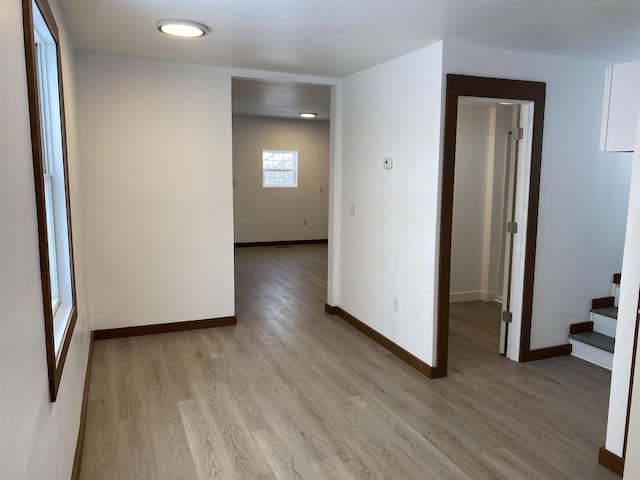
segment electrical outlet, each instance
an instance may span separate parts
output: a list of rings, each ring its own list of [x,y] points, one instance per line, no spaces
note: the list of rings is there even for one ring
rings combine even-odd
[[[324,190],[324,186],[320,186],[319,189],[319,191],[321,194]]]
[[[400,300],[398,297],[394,296],[393,299],[393,309],[394,311],[399,313],[400,309]]]
[[[238,187],[238,182],[235,180],[233,180],[233,187],[236,188]]]
[[[306,219],[303,220],[303,225],[306,226],[308,225],[308,220]]]
[[[350,204],[350,216],[356,217],[356,204],[352,204],[354,203]]]

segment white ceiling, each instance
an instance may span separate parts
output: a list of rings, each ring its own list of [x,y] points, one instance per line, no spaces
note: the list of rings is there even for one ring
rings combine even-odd
[[[443,39],[504,49],[570,56],[605,59],[612,63],[640,59],[640,0],[113,0],[60,0],[76,47],[81,50],[221,66],[341,78],[423,46]],[[233,112],[239,114],[296,118],[300,111],[315,111],[322,118],[329,118],[329,87],[243,80],[233,80]],[[189,19],[208,25],[212,31],[201,39],[177,39],[168,37],[156,31],[155,22],[163,18]]]
[[[443,39],[498,48],[570,56],[606,59],[613,63],[640,58],[640,0],[60,0],[76,47],[83,50],[214,65],[341,78],[422,46]],[[212,31],[202,39],[175,39],[159,34],[154,23],[161,18],[191,19],[208,25]]]
[[[232,101],[234,114],[274,117],[293,118],[299,118],[299,112],[312,112],[318,114],[317,119],[328,120],[330,116],[330,87],[317,85],[284,83],[235,78],[232,81]]]

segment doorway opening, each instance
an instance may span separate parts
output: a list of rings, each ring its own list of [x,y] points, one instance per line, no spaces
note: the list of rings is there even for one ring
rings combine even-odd
[[[261,292],[252,292],[294,305],[296,300],[293,292],[297,287],[288,283],[286,272],[302,267],[301,263],[309,262],[309,272],[317,270],[319,255],[323,257],[323,264],[327,264],[330,223],[329,201],[331,192],[330,169],[333,153],[331,112],[332,108],[332,86],[266,79],[233,77],[232,81],[233,203],[236,280],[236,303],[247,295],[245,291],[239,291],[243,284],[242,278],[267,274],[271,277],[257,284],[261,286]],[[323,275],[316,272],[317,279],[324,278],[322,287],[326,298],[327,274],[325,266]],[[310,118],[300,116],[302,112],[316,114]],[[261,247],[250,249],[241,247]]]
[[[550,356],[551,352],[530,349],[531,325],[539,195],[543,124],[546,87],[545,83],[456,75],[449,74],[447,78],[440,231],[440,247],[438,281],[438,293],[435,377],[446,376],[448,368],[449,330],[454,192],[458,119],[458,108],[462,97],[471,97],[477,99],[496,99],[520,105],[517,116],[523,136],[515,153],[513,175],[513,198],[504,205],[511,212],[514,225],[507,228],[518,230],[513,234],[512,253],[508,251],[508,242],[505,242],[505,264],[511,255],[514,261],[510,265],[511,280],[504,278],[503,285],[509,288],[509,298],[505,299],[503,293],[504,324],[500,344],[508,358],[519,361],[527,361]]]
[[[510,313],[511,280],[514,269],[513,260],[514,233],[512,228],[516,220],[516,191],[518,175],[518,156],[522,154],[521,163],[525,163],[528,157],[526,149],[519,148],[524,139],[531,136],[530,127],[525,134],[522,125],[531,127],[527,117],[531,106],[530,102],[466,97],[460,97],[458,107],[454,197],[453,205],[450,301],[451,365],[457,371],[485,363],[481,360],[495,361],[498,353],[507,355],[508,324],[500,319]]]

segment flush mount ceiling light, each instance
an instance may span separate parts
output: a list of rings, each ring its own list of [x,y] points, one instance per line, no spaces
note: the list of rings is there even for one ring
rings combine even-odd
[[[317,117],[317,113],[309,112],[303,112],[298,115],[302,118],[315,118]]]
[[[194,38],[201,37],[208,33],[209,29],[206,25],[192,21],[176,19],[164,19],[156,21],[156,27],[163,33],[172,36],[184,38]]]

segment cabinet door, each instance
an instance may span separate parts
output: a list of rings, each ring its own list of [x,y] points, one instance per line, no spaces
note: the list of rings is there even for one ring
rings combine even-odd
[[[609,68],[607,72],[603,113],[603,120],[600,147],[602,151],[617,152],[628,152],[634,150],[635,128],[638,117],[638,105],[640,97],[640,61],[615,65]]]

